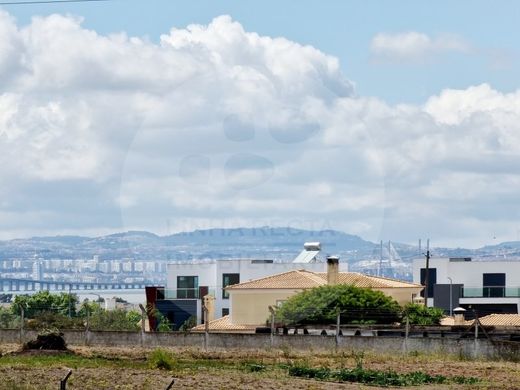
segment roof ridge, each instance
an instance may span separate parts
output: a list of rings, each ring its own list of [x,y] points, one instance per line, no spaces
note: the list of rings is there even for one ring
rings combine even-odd
[[[321,285],[324,283],[324,279],[317,275],[317,273],[312,271],[304,270],[298,270],[299,273],[303,276]],[[305,272],[300,272],[300,271],[304,271]]]
[[[292,273],[301,273],[302,270],[290,270],[285,272],[284,272],[259,278],[247,280],[248,281],[241,282],[234,285],[229,285],[231,286],[226,287],[226,289],[231,289],[238,285],[244,285],[244,284],[256,282],[268,280],[279,277],[282,275],[284,275]]]

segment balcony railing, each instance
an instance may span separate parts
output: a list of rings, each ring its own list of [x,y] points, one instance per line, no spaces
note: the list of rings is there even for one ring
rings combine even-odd
[[[157,289],[157,300],[162,300],[183,299],[198,299],[202,298],[199,288],[179,288],[177,289]],[[215,289],[209,289],[206,295],[210,295],[215,296]]]
[[[520,287],[489,286],[483,287],[463,287],[461,297],[466,298],[520,298]]]

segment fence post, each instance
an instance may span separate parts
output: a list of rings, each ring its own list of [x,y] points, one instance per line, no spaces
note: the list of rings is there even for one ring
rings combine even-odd
[[[85,338],[85,345],[89,346],[89,341],[90,323],[90,314],[88,304],[85,306],[86,312],[86,319]]]
[[[208,309],[204,303],[204,301],[202,305],[203,310],[204,330],[204,349],[206,353],[208,349],[209,335],[209,322]]]
[[[407,316],[406,315],[405,331],[405,335],[404,350],[406,354],[408,351],[408,342],[410,325],[409,321],[409,317]]]
[[[275,322],[275,311],[273,307],[274,306],[269,306],[269,310],[271,314],[271,322],[270,343],[271,349],[274,345]]]
[[[67,382],[70,377],[72,373],[72,370],[69,370],[65,377],[61,380],[60,381],[60,390],[66,390],[67,386]]]
[[[478,334],[479,322],[478,315],[476,311],[474,311],[475,320],[474,321],[475,330],[474,331],[474,357],[477,358],[478,356]]]
[[[23,344],[24,342],[24,308],[21,304],[20,306],[21,311],[20,326],[20,344]]]
[[[341,313],[339,309],[338,309],[337,313],[336,324],[336,334],[335,339],[336,353],[339,346],[340,328],[340,315]]]
[[[146,312],[146,310],[141,303],[139,306],[141,310],[141,338],[140,336],[141,347],[145,346],[144,345],[145,333],[146,328],[145,327],[146,323],[145,322],[147,317]]]

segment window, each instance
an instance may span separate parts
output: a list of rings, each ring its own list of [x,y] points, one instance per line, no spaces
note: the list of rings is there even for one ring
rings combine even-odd
[[[227,274],[223,274],[222,287],[223,288],[222,293],[222,298],[225,299],[229,299],[229,294],[225,289],[225,287],[236,284],[240,283],[240,274],[236,273],[229,273]]]
[[[428,292],[427,296],[428,298],[432,298],[433,296],[434,286],[436,283],[436,268],[429,268],[428,288]],[[420,273],[420,281],[421,285],[425,285],[426,268],[421,268]],[[425,297],[424,296],[424,289],[421,293],[421,296]]]
[[[224,316],[229,315],[229,308],[223,308],[222,311],[222,317]]]
[[[483,273],[483,297],[505,297],[505,284],[506,280],[505,273]]]
[[[177,298],[183,299],[190,298],[198,298],[198,276],[177,276]]]

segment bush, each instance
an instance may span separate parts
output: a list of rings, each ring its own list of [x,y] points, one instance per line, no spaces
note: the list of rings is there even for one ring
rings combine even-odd
[[[322,286],[304,291],[289,298],[278,310],[276,316],[277,321],[287,325],[308,324],[317,324],[336,323],[338,309],[341,313],[341,324],[356,323],[371,323],[386,324],[400,321],[401,308],[395,300],[379,291],[343,284]]]
[[[194,316],[190,316],[179,328],[180,331],[184,332],[188,332],[194,327],[197,325],[197,318]]]
[[[148,359],[150,368],[157,369],[171,370],[174,365],[174,361],[170,353],[162,349],[158,348],[153,351],[150,355]]]
[[[127,311],[119,309],[108,311],[101,309],[100,310],[93,312],[90,317],[90,330],[97,330],[134,331],[140,329],[138,323],[141,318],[141,315],[136,316],[134,311]]]
[[[2,307],[0,307],[0,328],[8,329],[12,329],[17,328],[20,326],[20,318],[18,315],[14,314],[9,310]]]
[[[12,312],[17,315],[20,315],[22,306],[24,309],[24,314],[25,318],[33,318],[43,312],[53,312],[65,315],[71,314],[71,316],[76,316],[76,306],[78,299],[76,295],[66,293],[54,294],[47,291],[40,291],[33,295],[17,295],[14,300],[11,306]]]
[[[327,381],[354,382],[387,387],[390,386],[410,386],[428,384],[446,384],[450,383],[463,384],[475,384],[479,382],[478,378],[470,377],[463,377],[459,376],[450,378],[442,375],[432,375],[419,371],[401,374],[391,370],[384,371],[365,369],[358,365],[356,368],[348,369],[332,370],[328,368],[311,368],[304,366],[294,366],[289,368],[289,375],[294,376]]]
[[[410,324],[415,325],[439,325],[441,320],[444,316],[444,312],[441,308],[427,307],[423,305],[410,303],[404,307],[403,315],[408,318]]]
[[[59,313],[47,312],[39,312],[34,318],[27,321],[27,327],[30,329],[42,330],[47,329],[84,329],[85,325],[83,319],[74,317],[70,318],[67,316]]]

